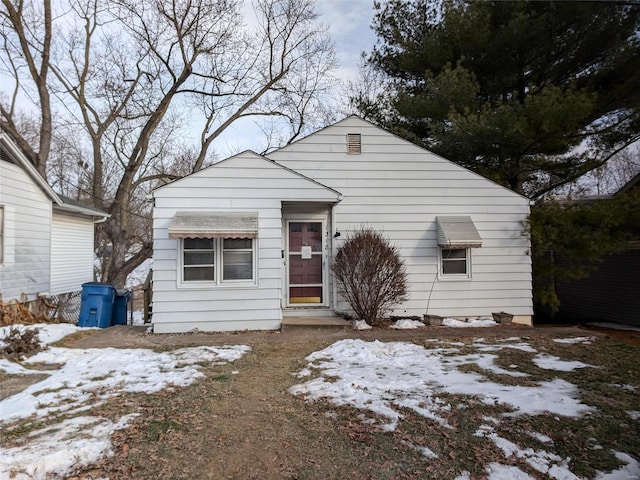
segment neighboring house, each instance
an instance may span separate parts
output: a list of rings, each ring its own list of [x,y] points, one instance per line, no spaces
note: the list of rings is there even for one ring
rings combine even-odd
[[[80,291],[82,283],[93,280],[94,223],[106,220],[108,214],[59,195],[49,186],[6,132],[0,132],[0,298],[5,302],[10,300],[33,301],[39,296],[51,296]]]
[[[383,233],[400,251],[409,273],[409,299],[392,314],[408,316],[437,315],[463,318],[491,316],[492,312],[506,311],[514,315],[514,322],[531,325],[532,291],[530,244],[522,229],[529,213],[529,200],[487,179],[356,117],[350,117],[263,157],[248,151],[154,190],[153,321],[155,332],[213,331],[280,328],[283,316],[315,316],[349,312],[349,306],[339,295],[331,273],[331,260],[352,230],[366,225]]]
[[[605,256],[588,278],[569,282],[561,283],[556,286],[556,292],[560,301],[559,311],[556,315],[558,320],[571,321],[593,321],[618,323],[640,327],[640,241],[636,240],[628,242],[628,247],[623,251]],[[614,194],[617,197],[640,189],[640,174],[638,174]],[[636,239],[640,239],[640,225],[628,225],[629,230]],[[591,197],[590,201],[605,201],[612,196],[602,196],[600,197]]]

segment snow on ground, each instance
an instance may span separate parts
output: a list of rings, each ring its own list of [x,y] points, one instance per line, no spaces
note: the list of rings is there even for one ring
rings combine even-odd
[[[133,416],[124,417],[115,423],[110,420],[86,415],[90,409],[126,392],[150,393],[187,386],[203,375],[199,366],[204,362],[218,365],[235,361],[249,351],[250,346],[236,346],[184,348],[160,353],[145,349],[73,349],[50,347],[18,364],[0,361],[0,369],[12,373],[39,373],[49,375],[45,379],[0,402],[0,428],[9,430],[20,420],[40,419],[48,421],[62,414],[71,418],[30,433],[24,440],[24,444],[10,448],[0,448],[0,478],[47,478],[51,475],[62,476],[69,474],[76,468],[94,463],[102,457],[111,454],[109,436],[113,431],[126,427]],[[66,324],[37,326],[40,330],[40,335],[49,344],[81,328]],[[4,327],[0,331],[2,337],[8,328]]]
[[[16,329],[21,333],[28,329],[38,329],[38,337],[41,344],[49,345],[56,342],[69,335],[82,330],[91,330],[87,328],[80,328],[72,324],[63,323],[59,324],[50,324],[40,323],[42,324],[24,325],[15,325],[0,327],[0,346],[4,345],[3,339],[12,329]]]
[[[308,355],[309,368],[320,371],[320,376],[290,389],[291,394],[302,395],[311,400],[326,398],[339,405],[347,404],[382,415],[389,420],[383,429],[394,430],[401,417],[397,407],[409,408],[426,417],[445,422],[438,414],[444,406],[435,398],[438,392],[476,396],[487,404],[498,403],[508,405],[514,410],[514,414],[535,414],[545,412],[566,416],[578,416],[591,411],[590,407],[579,402],[576,387],[561,379],[541,382],[535,387],[498,384],[477,373],[460,371],[458,367],[473,363],[485,371],[497,373],[512,373],[495,365],[496,354],[480,353],[456,356],[457,348],[427,348],[410,343],[396,342],[384,343],[379,341],[367,342],[360,340],[348,339],[337,342],[323,350]],[[508,344],[492,345],[493,349],[509,348]]]
[[[568,338],[559,338],[553,339],[554,342],[564,344],[578,344],[576,343],[585,344],[591,344],[594,339],[594,337],[570,337]]]
[[[491,319],[485,318],[467,319],[466,321],[449,318],[444,318],[442,325],[444,326],[456,328],[483,327],[495,326],[497,325],[495,321]],[[394,329],[415,329],[427,327],[422,321],[406,318],[402,318],[395,321],[389,328]],[[362,320],[357,320],[353,322],[355,330],[364,330],[372,328],[372,327]]]
[[[429,348],[411,343],[398,342],[384,343],[377,341],[367,342],[356,339],[341,340],[306,357],[308,364],[297,376],[310,379],[289,389],[290,394],[302,396],[311,401],[322,399],[327,400],[338,406],[346,405],[376,414],[387,419],[381,426],[382,430],[394,431],[402,417],[401,409],[406,408],[451,429],[443,415],[455,407],[440,399],[439,394],[453,394],[464,395],[489,405],[497,403],[509,406],[512,410],[507,416],[549,413],[557,416],[578,417],[589,414],[594,408],[580,402],[578,387],[562,379],[538,382],[533,386],[516,386],[497,383],[482,373],[463,371],[460,367],[474,363],[482,372],[514,376],[529,376],[525,373],[517,371],[517,364],[505,369],[495,364],[496,352],[509,348],[538,354],[533,360],[542,368],[563,371],[591,367],[581,362],[570,362],[547,354],[539,353],[530,345],[514,337],[510,343],[487,344],[483,339],[476,339],[472,345],[477,352],[461,354],[454,342],[432,341]],[[500,423],[500,419],[487,417],[487,423],[476,434],[496,444],[510,464],[513,458],[554,479],[571,480],[579,479],[569,469],[569,459],[542,450],[524,449],[494,433],[494,426]],[[490,463],[486,469],[489,480],[531,479],[532,477],[517,467]],[[598,476],[598,480],[622,479],[640,475],[640,465],[633,457],[616,454],[626,465],[619,470]],[[532,436],[547,444],[553,443],[550,438],[531,431]],[[468,472],[460,472],[459,480],[470,478]],[[568,339],[565,343],[576,343],[585,341]],[[424,455],[428,457],[436,454],[428,450]],[[632,419],[636,412],[627,412]]]
[[[366,321],[362,320],[355,320],[353,323],[355,331],[356,330],[367,330],[372,328]]]
[[[399,319],[390,326],[390,328],[395,329],[412,329],[421,328],[426,326],[424,323],[417,320],[407,319]]]
[[[561,371],[572,371],[578,368],[594,367],[593,366],[579,361],[566,361],[554,356],[544,353],[539,353],[533,358],[533,362],[540,368],[545,369]]]
[[[466,321],[459,320],[451,318],[444,318],[442,324],[444,326],[458,328],[481,327],[495,327],[497,324],[493,319],[485,318],[469,319]]]

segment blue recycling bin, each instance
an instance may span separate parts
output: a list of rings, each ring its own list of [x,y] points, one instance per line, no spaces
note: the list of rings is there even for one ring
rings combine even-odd
[[[129,289],[125,291],[116,291],[111,321],[111,325],[127,325],[127,317],[128,305],[131,299],[132,293]]]
[[[105,328],[109,327],[111,321],[116,290],[114,286],[110,284],[95,282],[82,283],[81,305],[78,323],[78,327],[94,327]]]

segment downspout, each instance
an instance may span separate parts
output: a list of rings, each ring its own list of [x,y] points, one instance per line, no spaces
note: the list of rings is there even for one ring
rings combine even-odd
[[[337,230],[335,220],[335,208],[345,197],[341,194],[340,194],[336,203],[331,206],[331,212],[330,216],[331,224],[331,230],[333,234],[331,238],[331,253],[329,273],[332,277],[330,279],[332,283],[332,296],[330,308],[335,312],[337,308],[337,283],[333,277],[331,273],[331,263],[335,257],[337,252],[336,243],[336,239],[340,236],[340,232]]]

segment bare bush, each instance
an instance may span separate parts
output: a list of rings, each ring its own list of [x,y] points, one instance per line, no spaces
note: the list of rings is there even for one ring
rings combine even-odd
[[[22,330],[13,326],[4,337],[0,349],[0,358],[5,358],[11,361],[17,362],[37,353],[42,349],[39,337],[39,329],[26,329]]]
[[[357,317],[371,325],[378,323],[394,306],[406,300],[407,288],[407,277],[406,270],[397,248],[393,246],[379,233],[368,227],[363,227],[352,233],[345,243],[338,251],[333,263],[332,269],[338,284],[338,288],[341,294],[350,305]]]

